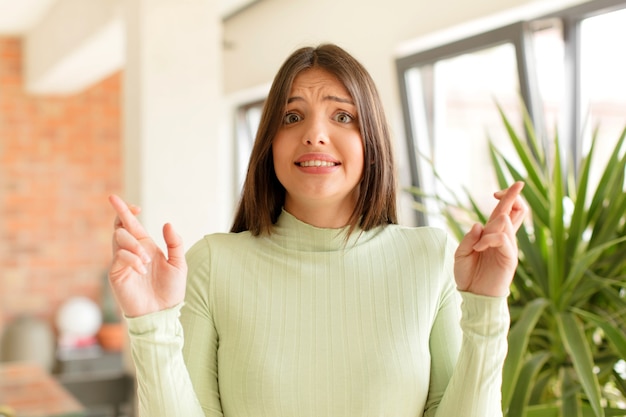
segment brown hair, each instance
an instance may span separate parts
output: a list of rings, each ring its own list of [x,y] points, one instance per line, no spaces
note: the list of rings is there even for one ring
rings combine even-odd
[[[358,225],[364,230],[387,224],[397,223],[396,202],[396,178],[389,130],[377,89],[368,72],[357,60],[340,47],[330,44],[324,44],[317,47],[305,47],[297,50],[289,56],[277,73],[264,106],[254,145],[252,150],[243,190],[231,232],[250,231],[253,235],[270,234],[273,226],[281,212],[285,198],[285,190],[276,176],[273,163],[272,142],[282,124],[284,109],[295,77],[302,71],[312,68],[321,68],[336,76],[349,92],[357,107],[360,131],[364,146],[364,169],[357,203],[349,220],[350,232]]]

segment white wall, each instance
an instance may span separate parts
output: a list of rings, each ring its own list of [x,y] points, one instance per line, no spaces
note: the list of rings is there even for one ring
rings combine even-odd
[[[206,48],[204,34],[196,43],[190,29],[195,21],[186,22],[181,18],[173,18],[171,23],[153,25],[154,36],[168,36],[174,26],[185,31],[176,39],[191,38],[189,47],[197,48],[198,61],[188,67],[205,78],[200,81],[186,77],[172,77],[164,87],[181,92],[210,84],[225,94],[224,100],[216,99],[218,109],[209,113],[199,129],[187,126],[196,135],[212,136],[206,140],[213,144],[208,155],[202,150],[192,156],[220,162],[210,164],[215,175],[191,175],[178,194],[191,195],[201,190],[205,200],[213,202],[195,215],[199,220],[189,217],[188,204],[181,201],[172,202],[173,196],[165,192],[161,196],[164,201],[146,200],[143,213],[164,213],[162,218],[154,219],[153,235],[159,238],[161,222],[190,223],[189,232],[183,234],[188,245],[204,233],[229,230],[236,197],[234,186],[235,167],[233,157],[232,110],[240,103],[259,98],[259,91],[266,91],[281,63],[297,47],[331,41],[344,47],[365,65],[378,85],[394,135],[401,175],[401,187],[408,184],[408,162],[406,158],[398,86],[395,71],[395,59],[416,49],[448,41],[584,1],[579,0],[265,0],[260,0],[226,20],[223,25],[223,55],[219,48],[219,20],[216,24],[216,48]],[[129,37],[121,29],[121,18],[114,10],[118,0],[99,0],[100,8],[92,6],[87,10],[98,14],[90,17],[85,14],[83,0],[59,0],[54,10],[32,32],[27,41],[28,49],[26,65],[32,87],[46,87],[48,92],[69,90],[66,82],[78,80],[74,73],[79,68],[82,78],[87,77],[87,68],[99,63],[91,74],[110,72],[129,63],[119,62]],[[83,31],[66,31],[78,16],[91,22]],[[414,212],[402,203],[400,222],[410,223]],[[158,165],[142,178],[161,178]],[[218,66],[222,71],[206,72],[201,65]],[[189,141],[192,135],[181,131],[180,140]],[[185,158],[179,164],[187,164],[195,158]],[[112,40],[102,34],[118,33]],[[109,39],[107,45],[102,46],[101,38]],[[140,88],[133,96],[138,99],[142,92]],[[145,189],[147,185],[138,180],[137,184]],[[187,109],[184,98],[181,112]],[[180,2],[181,8],[192,2]],[[134,51],[141,56],[143,48]],[[110,59],[95,60],[94,56]],[[112,53],[107,53],[112,44]]]
[[[395,71],[395,59],[418,45],[427,46],[448,38],[466,35],[537,15],[585,1],[575,0],[384,0],[373,1],[355,0],[262,0],[224,23],[224,88],[227,95],[270,82],[284,59],[298,47],[327,42],[336,43],[349,51],[365,65],[377,84],[395,137],[402,184],[406,185],[406,160],[400,156],[404,153],[404,142],[398,86]],[[409,222],[408,212],[401,212],[401,221]]]

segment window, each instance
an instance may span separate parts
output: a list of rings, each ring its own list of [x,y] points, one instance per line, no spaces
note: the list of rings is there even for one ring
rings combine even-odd
[[[248,163],[260,121],[261,116],[264,103],[264,100],[258,100],[237,107],[236,116],[235,136],[236,140],[235,152],[236,158],[235,164],[236,174],[236,190],[238,196],[242,189],[248,167]]]
[[[507,43],[441,60],[431,65],[410,69],[406,75],[411,106],[410,111],[411,120],[420,121],[412,124],[414,130],[422,126],[428,127],[412,134],[415,139],[414,145],[423,158],[430,161],[442,183],[450,185],[450,190],[440,188],[431,166],[425,163],[419,165],[420,186],[429,193],[433,193],[450,200],[452,194],[459,195],[463,189],[479,184],[475,189],[479,201],[488,201],[497,185],[490,172],[482,168],[489,165],[488,136],[495,140],[502,135],[504,129],[494,109],[494,98],[509,111],[519,113],[518,87],[515,59],[515,51],[512,44]],[[500,147],[507,143],[500,141]],[[430,211],[437,210],[431,206]],[[437,220],[432,219],[431,224]]]
[[[465,195],[461,191],[466,188],[486,212],[493,204],[492,194],[497,186],[488,160],[487,144],[490,139],[506,156],[508,143],[496,106],[500,105],[521,133],[521,98],[542,140],[552,140],[557,130],[565,148],[578,158],[589,144],[592,129],[599,124],[605,147],[598,157],[608,158],[607,153],[626,123],[626,63],[621,44],[626,35],[626,1],[597,0],[530,21],[520,22],[401,58],[396,62],[402,95],[408,154],[411,170],[411,183],[428,193],[447,198],[452,194]],[[437,215],[435,206],[427,206],[429,215],[416,212],[417,223],[443,225],[445,221]],[[428,204],[429,200],[418,199],[418,203]],[[443,180],[436,182],[435,173]]]
[[[616,140],[624,127],[626,116],[626,57],[623,52],[623,41],[626,37],[626,9],[617,11],[588,18],[582,21],[581,28],[581,93],[583,133],[581,149],[585,152],[589,147],[594,127],[600,128],[598,134],[607,140],[598,141],[596,152],[596,158],[606,162],[613,144],[612,140]],[[598,172],[591,172],[592,177],[598,180]]]

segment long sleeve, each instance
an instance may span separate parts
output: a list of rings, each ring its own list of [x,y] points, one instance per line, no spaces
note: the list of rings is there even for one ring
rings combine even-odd
[[[127,319],[130,337],[131,352],[136,369],[138,385],[137,390],[138,399],[139,417],[203,417],[204,415],[197,398],[184,362],[182,353],[183,339],[183,331],[179,319],[181,304],[171,309],[140,317]]]
[[[507,334],[510,322],[509,313],[506,297],[490,297],[480,296],[469,293],[461,293],[463,301],[461,315],[462,343],[458,358],[442,399],[437,407],[427,412],[424,417],[472,416],[497,417],[502,415],[501,401],[502,368],[507,352]],[[432,348],[435,352],[445,348],[445,340],[435,336],[430,342],[435,344]],[[439,363],[435,361],[432,369],[442,367],[449,370],[449,363]]]

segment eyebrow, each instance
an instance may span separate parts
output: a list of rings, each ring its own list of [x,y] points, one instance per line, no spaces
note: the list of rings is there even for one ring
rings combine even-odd
[[[322,97],[324,101],[332,101],[354,105],[354,102],[350,99],[336,96],[332,95]],[[304,101],[304,98],[300,96],[295,96],[288,98],[287,103],[289,104],[296,101]]]

